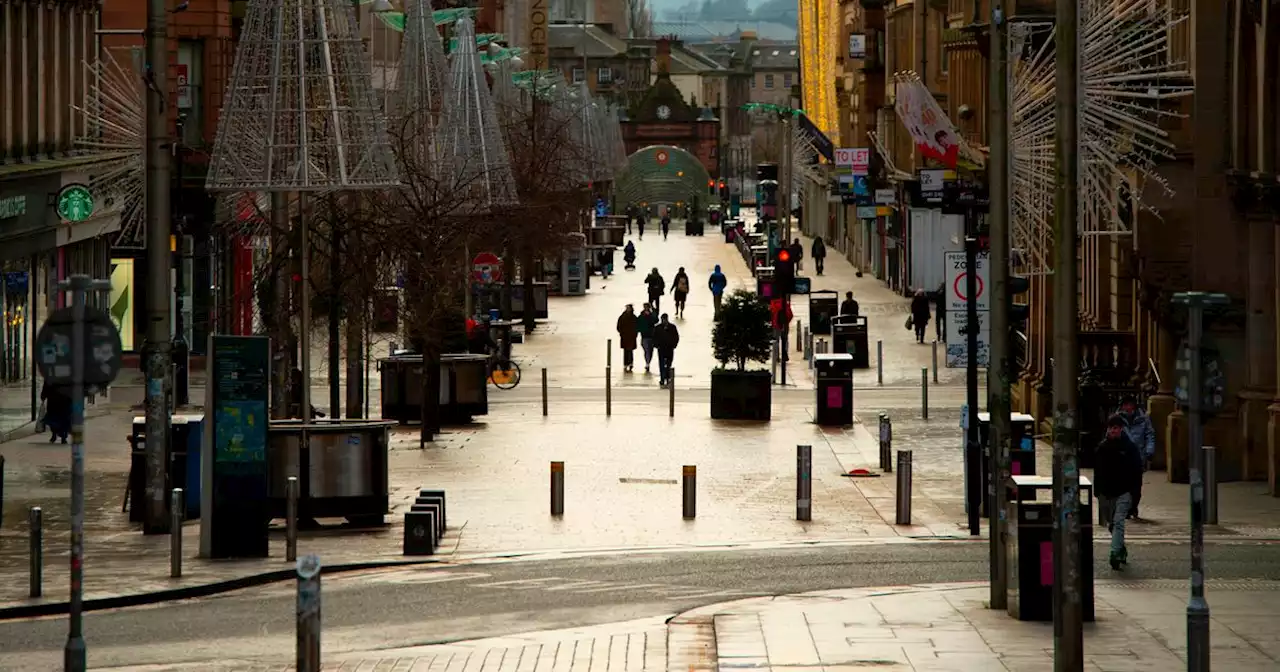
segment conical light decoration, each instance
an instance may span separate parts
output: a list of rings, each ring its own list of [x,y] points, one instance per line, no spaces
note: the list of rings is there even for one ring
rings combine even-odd
[[[376,189],[398,184],[398,175],[383,116],[373,92],[370,63],[363,47],[352,4],[344,0],[250,0],[222,111],[206,185],[211,190],[252,191],[318,191]]]
[[[113,242],[113,247],[141,249],[145,246],[145,174],[144,170],[145,120],[142,80],[135,63],[123,58],[118,59],[110,49],[103,49],[98,60],[84,63],[84,76],[90,88],[83,107],[73,105],[73,109],[85,116],[89,133],[75,139],[76,147],[102,158],[102,162],[94,167],[90,188],[106,202],[120,210],[120,229]]]
[[[450,167],[448,179],[452,181],[452,188],[466,203],[459,208],[465,211],[481,212],[497,206],[514,204],[517,200],[516,189],[507,152],[497,120],[494,102],[488,87],[475,39],[473,20],[463,17],[456,24],[458,51],[452,54],[448,101],[441,115],[437,143]]]
[[[398,70],[398,96],[395,113],[402,121],[410,118],[426,127],[419,129],[428,133],[435,128],[448,95],[447,65],[441,38],[433,18],[430,0],[406,0],[404,39]]]

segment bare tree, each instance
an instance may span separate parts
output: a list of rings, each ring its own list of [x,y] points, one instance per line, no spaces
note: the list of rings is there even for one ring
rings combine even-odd
[[[648,37],[653,34],[652,17],[647,0],[626,0],[626,13],[630,37]]]

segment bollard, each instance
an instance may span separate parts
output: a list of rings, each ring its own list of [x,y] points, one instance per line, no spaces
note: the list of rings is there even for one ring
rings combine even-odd
[[[319,559],[316,555],[309,555],[297,561],[296,567],[297,585],[296,630],[297,647],[296,654],[296,672],[320,672],[321,666],[320,645],[321,623],[321,567]]]
[[[879,445],[880,451],[879,458],[881,470],[887,473],[893,472],[891,441],[892,441],[892,433],[891,420],[887,413],[879,413]]]
[[[4,482],[5,460],[4,456],[0,454],[0,528],[3,528],[3,514],[4,492]]]
[[[183,488],[175,488],[171,491],[170,512],[170,534],[171,538],[170,561],[170,568],[171,578],[180,578],[182,574],[182,564],[183,542],[182,537],[185,514],[184,493]]]
[[[683,514],[683,518],[687,520],[696,518],[696,466],[692,465],[686,465],[682,467],[683,483],[682,494]]]
[[[611,418],[611,372],[612,350],[612,340],[608,338],[607,342],[605,386],[606,398],[606,416]]]
[[[296,562],[298,522],[298,512],[299,482],[297,476],[288,476],[286,486],[286,561],[291,562]]]
[[[897,453],[898,466],[896,502],[896,525],[911,525],[912,487],[912,450],[904,450]]]
[[[797,319],[796,328],[796,340],[795,338],[797,352],[802,352],[803,332],[802,328],[802,324]]]
[[[32,507],[29,511],[29,560],[30,598],[38,598],[42,596],[42,579],[43,551],[42,538],[43,534],[42,525],[42,509],[38,507]]]
[[[877,383],[879,386],[883,386],[884,378],[883,373],[883,341],[878,339],[876,348],[877,352],[876,356],[877,364]]]
[[[606,359],[606,366],[611,368],[612,360],[612,340],[607,338]]]
[[[922,386],[921,391],[922,415],[922,419],[927,420],[928,418],[928,372],[927,368],[921,368],[921,378]]]
[[[544,366],[541,370],[541,384],[542,406],[542,414],[544,417],[548,415],[548,385],[547,370]]]
[[[797,479],[796,520],[804,522],[811,521],[812,487],[811,477],[812,473],[812,449],[810,445],[797,445]]]
[[[1203,446],[1204,468],[1203,477],[1205,524],[1218,525],[1218,481],[1216,471],[1216,448],[1212,446]]]
[[[561,461],[554,461],[550,463],[550,510],[552,516],[562,516],[564,512],[564,463]]]
[[[804,360],[812,362],[814,341],[812,332],[806,330],[805,334],[804,355]]]
[[[674,418],[675,400],[675,388],[674,384],[675,370],[673,366],[669,370],[668,380],[669,402],[669,417]]]
[[[937,384],[939,381],[938,347],[938,340],[932,340],[932,377],[933,383]]]

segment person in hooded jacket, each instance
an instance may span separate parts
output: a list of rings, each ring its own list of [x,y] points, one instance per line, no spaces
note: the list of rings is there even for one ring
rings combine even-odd
[[[1140,452],[1144,473],[1154,455],[1156,444],[1154,427],[1149,417],[1138,404],[1137,396],[1127,393],[1122,399],[1116,414],[1125,421],[1125,433]],[[1138,506],[1142,497],[1142,482],[1140,478],[1133,494],[1133,501],[1129,513],[1129,518],[1139,519]]]
[[[675,350],[679,342],[679,333],[676,325],[670,322],[668,314],[663,313],[654,330],[654,343],[658,350],[660,373],[660,386],[664,387],[669,384],[674,385],[672,368]]]
[[[655,312],[659,311],[660,302],[661,296],[665,293],[666,289],[665,281],[655,266],[645,279],[649,300]]]
[[[821,236],[817,236],[812,242],[810,255],[814,261],[815,271],[818,276],[823,275],[826,252],[825,242]]]
[[[716,265],[712,273],[709,278],[708,286],[713,295],[714,313],[717,318],[721,309],[723,294],[727,286],[727,279],[721,270],[720,265]]]
[[[788,250],[794,263],[794,267],[796,271],[801,271],[804,252],[803,246],[799,238],[795,238],[791,245],[788,246]]]
[[[634,363],[634,351],[637,347],[638,325],[638,316],[635,314],[633,304],[627,304],[618,319],[616,325],[616,329],[619,335],[619,341],[623,354],[623,360],[624,372],[632,372]]]
[[[680,267],[673,279],[672,292],[675,304],[675,309],[676,317],[680,318],[684,318],[684,310],[690,287],[689,284],[689,279],[684,267]]]
[[[923,289],[917,289],[910,305],[911,320],[911,325],[914,329],[916,338],[918,343],[924,343],[924,339],[932,311],[929,299]]]
[[[1112,568],[1117,570],[1127,563],[1127,550],[1124,540],[1126,521],[1133,498],[1132,493],[1140,486],[1143,472],[1143,461],[1138,448],[1130,439],[1127,433],[1128,424],[1124,418],[1117,414],[1109,419],[1105,438],[1095,450],[1094,474],[1093,483],[1103,520],[1107,521],[1111,537],[1109,562]]]
[[[628,241],[624,249],[624,268],[627,270],[635,270],[636,253],[636,249],[633,241]]]

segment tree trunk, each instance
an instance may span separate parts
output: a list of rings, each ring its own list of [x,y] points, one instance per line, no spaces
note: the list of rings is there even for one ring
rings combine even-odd
[[[509,320],[513,319],[512,295],[513,291],[512,279],[515,272],[515,264],[513,256],[513,252],[509,247],[504,250],[502,259],[503,269],[503,290],[500,302],[501,315],[504,320]]]
[[[523,256],[521,264],[521,273],[523,281],[524,295],[523,325],[526,333],[531,333],[536,327],[534,303],[534,255],[531,247],[526,245],[523,251]]]
[[[346,323],[346,345],[347,361],[346,392],[346,418],[364,418],[364,380],[367,373],[363,337],[364,324],[367,317],[367,303],[358,310],[348,311]]]
[[[420,438],[420,448],[425,448],[425,444],[433,440],[435,435],[439,433],[441,428],[440,419],[440,348],[436,338],[425,338],[422,353],[423,358],[422,391],[422,418]]]

